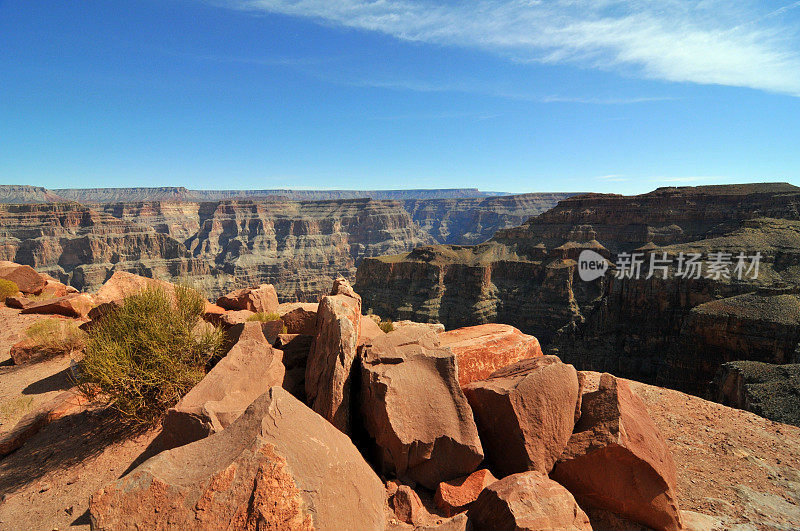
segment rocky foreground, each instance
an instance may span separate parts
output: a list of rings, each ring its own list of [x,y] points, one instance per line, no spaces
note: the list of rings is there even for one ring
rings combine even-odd
[[[90,526],[95,529],[141,528],[234,529],[793,529],[800,526],[800,429],[684,394],[598,373],[577,371],[554,356],[543,355],[536,338],[507,325],[490,324],[453,330],[412,322],[400,322],[388,333],[378,326],[379,318],[363,314],[362,299],[343,278],[317,303],[281,303],[270,284],[234,291],[205,306],[204,319],[226,329],[230,350],[165,416],[159,426],[134,432],[122,425],[101,398],[90,403],[72,388],[70,358],[79,359],[82,352],[40,352],[24,337],[32,322],[53,319],[91,329],[91,322],[148,285],[171,289],[168,283],[119,272],[95,293],[61,295],[60,302],[20,309],[0,307],[0,353],[6,360],[0,367],[0,527],[42,529]],[[23,292],[14,298],[24,305],[47,290],[60,289],[57,282],[24,267],[1,263],[0,275],[14,276]],[[280,317],[266,322],[251,319],[260,311]],[[80,296],[87,304],[66,304]]]

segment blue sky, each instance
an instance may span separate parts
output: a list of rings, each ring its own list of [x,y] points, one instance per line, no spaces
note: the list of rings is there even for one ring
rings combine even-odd
[[[183,185],[192,188],[327,188],[368,189],[467,187],[515,192],[568,191],[644,192],[660,186],[772,181],[800,182],[800,1],[659,0],[373,1],[298,1],[64,0],[54,1],[0,0],[0,183],[66,187]]]

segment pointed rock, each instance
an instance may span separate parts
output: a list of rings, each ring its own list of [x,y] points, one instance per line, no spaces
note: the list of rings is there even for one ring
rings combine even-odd
[[[535,470],[548,474],[570,440],[580,408],[580,388],[577,372],[572,365],[563,364],[556,356],[542,356],[518,362],[495,372],[488,379],[470,383],[463,388],[472,408],[490,468],[501,477],[530,470]]]
[[[273,348],[264,336],[259,322],[250,322],[243,324],[236,343],[231,349],[198,384],[187,393],[174,407],[169,409],[162,423],[163,427],[161,437],[165,449],[181,446],[206,437],[226,428],[242,415],[249,405],[270,387],[282,385],[285,371],[282,361],[282,352]]]
[[[457,381],[457,361],[450,350],[439,346],[437,334],[423,328],[408,328],[386,334],[364,346],[362,356],[361,387],[361,413],[369,434],[377,446],[383,468],[394,473],[401,478],[409,478],[432,490],[441,482],[469,474],[475,470],[483,458],[483,452],[470,407]]]
[[[305,377],[305,389],[308,403],[312,408],[344,433],[350,434],[350,401],[352,377],[361,327],[361,299],[344,294],[337,294],[323,297],[319,304],[317,315],[317,332],[307,361]],[[336,284],[333,291],[344,291],[350,284]]]
[[[228,428],[207,438],[156,455],[122,478],[102,489],[91,497],[89,510],[93,529],[231,529],[376,530],[385,528],[385,491],[382,483],[347,437],[280,387],[272,387],[254,402],[241,417]]]
[[[607,510],[656,529],[680,529],[681,525],[676,493],[676,470],[671,454],[640,398],[633,393],[627,383],[605,372],[601,377],[599,390],[583,395],[580,419],[566,449],[553,470],[551,477],[568,488],[583,505]]]

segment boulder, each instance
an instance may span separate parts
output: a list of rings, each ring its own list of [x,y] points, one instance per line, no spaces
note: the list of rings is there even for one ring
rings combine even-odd
[[[164,290],[169,293],[174,293],[175,286],[168,282],[161,280],[149,278],[123,271],[116,271],[112,275],[94,295],[95,302],[97,306],[107,303],[116,302],[118,303],[127,297],[145,290],[149,288],[159,288]]]
[[[34,301],[28,298],[21,295],[16,296],[10,296],[5,299],[5,305],[8,307],[18,309],[23,309]]]
[[[228,330],[238,325],[242,325],[255,315],[255,313],[249,310],[239,310],[235,311],[227,311],[223,314],[217,316],[213,314],[205,314],[210,317],[209,322],[222,328]]]
[[[627,383],[606,373],[601,376],[598,390],[584,395],[581,408],[581,416],[567,447],[550,475],[571,491],[583,506],[606,510],[656,529],[679,529],[681,525],[676,493],[676,472],[670,451],[649,416],[642,400],[632,392]]]
[[[282,314],[281,317],[287,328],[287,333],[294,334],[298,334],[315,335],[317,326],[316,322],[318,304],[304,304],[304,305]]]
[[[47,282],[46,278],[39,274],[31,267],[27,265],[22,265],[7,261],[0,261],[0,279],[11,281],[15,283],[20,291],[25,294],[41,294]]]
[[[264,322],[258,321],[261,325],[263,335],[272,346],[277,342],[278,336],[286,331],[285,323],[280,319]]]
[[[403,522],[411,524],[418,524],[427,519],[429,515],[418,495],[409,485],[399,485],[397,489],[392,496],[391,500],[391,504],[397,519]]]
[[[357,300],[359,304],[359,309],[361,306],[361,297],[354,290],[348,280],[343,277],[338,277],[334,280],[330,295],[343,295],[348,296]]]
[[[49,298],[62,297],[70,293],[74,293],[78,291],[73,288],[72,290],[68,289],[69,287],[58,281],[51,279],[47,279],[44,287],[41,291],[41,295]]]
[[[276,291],[272,284],[262,284],[256,288],[244,288],[229,293],[221,297],[217,301],[217,305],[228,310],[249,310],[253,312],[274,313],[278,310],[278,299]]]
[[[469,522],[474,529],[520,530],[549,530],[553,529],[572,530],[592,530],[589,519],[569,491],[540,472],[531,471],[511,475],[490,485],[483,490],[467,513]]]
[[[376,530],[385,528],[385,491],[382,483],[347,437],[280,387],[272,387],[252,403],[245,413],[227,429],[196,442],[163,452],[146,461],[127,475],[103,488],[91,497],[89,510],[93,529],[259,529]]]
[[[285,371],[282,361],[282,352],[273,348],[264,336],[259,322],[248,322],[243,325],[235,345],[211,370],[208,374],[173,407],[168,410],[162,424],[162,439],[164,448],[173,448],[201,439],[226,428],[242,415],[249,405],[269,387],[282,385]]]
[[[0,458],[19,448],[46,425],[65,416],[79,413],[87,408],[89,401],[75,388],[61,392],[44,404],[20,419],[14,427],[0,436]]]
[[[484,488],[493,483],[497,480],[488,469],[480,469],[467,476],[440,483],[436,490],[434,499],[437,506],[445,516],[449,517],[461,512],[466,511],[477,498]]]
[[[360,406],[366,429],[377,447],[382,468],[401,478],[409,478],[432,490],[442,482],[469,474],[474,471],[483,459],[483,451],[471,410],[457,380],[457,360],[450,350],[440,347],[437,335],[428,329],[414,327],[391,332],[376,339],[363,347],[362,358]]]
[[[350,399],[353,367],[356,356],[361,322],[360,307],[360,299],[344,294],[324,296],[319,304],[317,316],[317,332],[307,361],[305,377],[305,389],[308,403],[312,408],[344,433],[350,433]]]
[[[94,300],[90,295],[86,294],[78,293],[41,301],[34,301],[28,304],[27,303],[20,313],[25,314],[42,314],[61,315],[74,318],[85,318],[94,306]]]
[[[524,359],[542,356],[542,351],[538,341],[534,336],[527,335],[510,325],[492,323],[461,328],[441,333],[440,338],[442,345],[450,348],[458,359],[459,369],[459,382],[463,386],[473,381],[487,378],[491,373],[500,368]]]
[[[548,474],[570,440],[580,408],[580,387],[577,372],[572,365],[563,364],[556,356],[543,356],[518,362],[495,372],[488,379],[474,382],[464,386],[464,392],[472,408],[490,468],[501,477],[516,473],[534,470]]]

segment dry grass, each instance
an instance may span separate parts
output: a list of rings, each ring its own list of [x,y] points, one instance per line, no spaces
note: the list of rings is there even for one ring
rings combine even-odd
[[[15,282],[3,279],[0,279],[0,302],[5,303],[6,298],[13,296],[19,293],[19,288]]]
[[[25,330],[25,348],[35,353],[37,358],[48,358],[68,354],[73,351],[80,351],[86,346],[87,334],[79,328],[74,320],[52,318],[36,322]]]
[[[394,330],[394,325],[392,320],[390,319],[386,319],[380,321],[379,326],[380,328],[383,332],[388,333]]]
[[[204,376],[206,363],[221,351],[224,338],[221,329],[198,327],[205,302],[197,292],[184,286],[176,286],[174,298],[162,289],[150,289],[127,298],[121,307],[105,316],[91,332],[84,359],[81,365],[83,391],[91,395],[99,392],[111,398],[114,407],[126,418],[138,424],[153,424]]]

